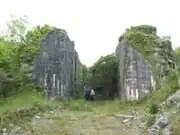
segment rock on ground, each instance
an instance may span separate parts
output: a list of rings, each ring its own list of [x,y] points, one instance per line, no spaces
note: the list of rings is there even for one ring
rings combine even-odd
[[[159,135],[160,131],[162,134],[163,135],[172,135],[172,133],[171,129],[172,131],[168,116],[164,115],[160,115],[162,116],[157,117],[156,122],[150,127],[149,131],[149,135]]]

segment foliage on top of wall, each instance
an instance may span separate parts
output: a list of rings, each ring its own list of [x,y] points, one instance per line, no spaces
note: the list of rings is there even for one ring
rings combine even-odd
[[[159,37],[157,34],[157,28],[151,25],[140,25],[138,26],[134,26],[129,29],[127,29],[123,36],[123,38],[127,39],[127,40],[131,41],[133,48],[137,49],[137,50],[143,54],[144,58],[148,60],[149,56],[151,56],[156,52],[162,56],[163,56],[164,52],[166,52],[169,57],[170,55],[172,59],[172,54],[171,54],[173,51],[171,45],[170,37]]]
[[[150,63],[154,78],[156,81],[158,86],[158,81],[160,77],[167,75],[167,74],[170,70],[174,68],[175,58],[174,52],[172,48],[171,38],[169,37],[161,37],[157,35],[157,29],[155,26],[149,25],[138,25],[140,26],[135,26],[131,27],[128,29],[126,29],[126,31],[119,39],[120,42],[123,39],[125,39],[131,42],[133,48],[135,49],[143,55],[146,60]]]

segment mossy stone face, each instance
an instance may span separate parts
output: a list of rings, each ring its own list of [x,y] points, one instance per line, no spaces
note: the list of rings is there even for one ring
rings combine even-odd
[[[132,47],[142,54],[147,61],[148,61],[151,66],[151,69],[153,73],[154,79],[155,79],[157,83],[159,79],[158,77],[164,74],[163,73],[164,71],[168,69],[168,70],[171,69],[173,64],[168,64],[170,63],[169,60],[173,60],[173,52],[170,39],[169,37],[162,37],[162,38],[157,35],[157,31],[156,27],[149,25],[140,25],[138,26],[134,26],[127,30],[123,36],[125,39],[130,41],[132,45]],[[155,66],[159,64],[161,65],[158,67]]]
[[[160,37],[157,35],[157,31],[156,27],[149,25],[138,25],[140,26],[135,26],[128,29],[126,31],[119,39],[119,43],[116,49],[116,54],[117,62],[119,66],[118,74],[120,75],[119,80],[120,85],[121,89],[119,90],[122,96],[120,97],[123,98],[125,94],[128,98],[131,95],[135,95],[132,97],[143,95],[143,94],[138,92],[140,92],[151,91],[151,89],[155,90],[160,88],[164,85],[163,81],[167,75],[171,70],[173,68],[173,64],[174,60],[173,51],[171,46],[171,42],[169,37]],[[134,93],[132,94],[126,94],[128,93]],[[129,91],[134,91],[132,92],[127,92]],[[138,94],[133,94],[135,93],[140,93]]]

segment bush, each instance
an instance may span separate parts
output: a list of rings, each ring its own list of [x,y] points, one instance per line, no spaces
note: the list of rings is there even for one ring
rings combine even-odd
[[[160,107],[155,103],[151,102],[150,102],[147,108],[147,110],[149,114],[153,114],[153,115],[159,112]]]
[[[97,94],[100,95],[102,95],[107,98],[114,98],[116,93],[117,93],[117,75],[116,60],[114,54],[110,54],[105,56],[100,57],[100,58],[93,66],[89,68],[89,73],[90,73],[88,85],[89,85],[94,89],[95,89]],[[108,93],[108,95],[104,94],[107,93]]]

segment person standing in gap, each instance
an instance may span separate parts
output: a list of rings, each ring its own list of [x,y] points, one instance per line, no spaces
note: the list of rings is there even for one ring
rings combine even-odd
[[[87,100],[89,100],[90,96],[90,91],[86,86],[85,84],[84,89],[84,98]]]
[[[91,89],[90,94],[90,100],[93,101],[94,100],[95,92],[93,89]]]

